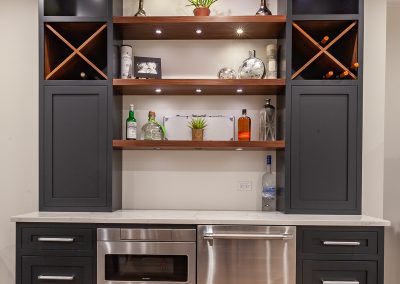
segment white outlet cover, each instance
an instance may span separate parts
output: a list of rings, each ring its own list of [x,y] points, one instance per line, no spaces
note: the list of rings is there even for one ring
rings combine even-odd
[[[238,191],[252,191],[252,182],[250,181],[239,181],[238,184]]]

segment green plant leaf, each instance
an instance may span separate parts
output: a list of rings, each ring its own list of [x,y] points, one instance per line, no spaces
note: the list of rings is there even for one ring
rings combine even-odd
[[[192,122],[189,122],[188,127],[192,129],[205,129],[207,126],[207,121],[203,118],[194,118],[190,121]]]

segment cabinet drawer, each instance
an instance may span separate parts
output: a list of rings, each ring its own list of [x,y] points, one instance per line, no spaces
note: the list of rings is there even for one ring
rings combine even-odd
[[[93,260],[89,257],[42,257],[22,256],[22,284],[59,284],[63,283],[74,284],[94,284],[92,275],[93,273]]]
[[[361,254],[374,255],[378,254],[378,231],[362,231],[355,229],[324,229],[322,230],[310,228],[308,229],[303,229],[301,234],[302,236],[302,253],[321,254]]]
[[[94,251],[95,247],[95,236],[94,229],[89,228],[71,227],[29,227],[21,227],[21,246],[23,250],[58,251],[88,251],[86,252]]]
[[[305,284],[384,284],[378,282],[377,267],[378,263],[374,261],[307,261],[303,261],[303,266],[302,283]]]

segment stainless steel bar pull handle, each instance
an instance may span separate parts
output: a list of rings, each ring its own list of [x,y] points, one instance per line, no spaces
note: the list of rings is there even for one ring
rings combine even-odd
[[[40,242],[52,242],[67,243],[71,243],[75,241],[75,238],[63,238],[47,237],[39,237],[38,240]]]
[[[205,233],[202,237],[206,240],[222,239],[239,240],[289,240],[293,239],[293,235],[289,234],[248,234],[228,233]]]
[[[323,245],[328,246],[360,246],[361,244],[361,242],[357,241],[322,241]]]
[[[64,276],[46,275],[39,275],[38,278],[38,280],[46,280],[63,281],[72,281],[76,278],[75,277],[74,275],[68,276]]]
[[[360,284],[360,282],[358,281],[322,281],[322,284]]]

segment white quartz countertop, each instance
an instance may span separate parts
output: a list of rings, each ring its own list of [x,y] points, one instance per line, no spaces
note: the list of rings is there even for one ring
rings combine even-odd
[[[11,217],[11,221],[16,222],[59,223],[85,223],[108,224],[194,224],[192,225],[202,224],[215,225],[213,224],[226,225],[271,225],[314,226],[390,226],[390,222],[382,219],[361,215],[309,215],[285,214],[278,212],[238,211],[206,211],[184,210],[119,210],[119,211],[108,213],[51,212],[35,212]]]

